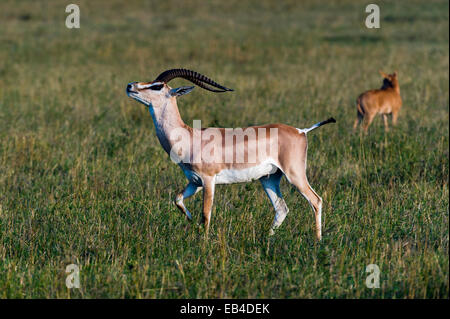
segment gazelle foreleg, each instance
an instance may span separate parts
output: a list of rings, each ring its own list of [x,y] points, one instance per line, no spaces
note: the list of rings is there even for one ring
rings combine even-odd
[[[269,235],[274,235],[274,230],[280,226],[289,212],[289,210],[282,196],[280,188],[280,182],[283,175],[279,169],[277,172],[271,175],[264,177],[260,178],[261,183],[275,210],[275,215],[273,223],[269,233]]]
[[[205,227],[205,234],[208,234],[211,215],[212,208],[213,204],[215,186],[215,182],[213,177],[206,177],[208,178],[203,178],[203,214],[202,221]]]
[[[185,206],[183,200],[193,195],[198,192],[201,188],[202,187],[198,185],[191,182],[189,182],[189,183],[182,192],[178,194],[175,198],[175,203],[182,213],[184,213],[189,220],[192,220],[192,216],[188,210]]]

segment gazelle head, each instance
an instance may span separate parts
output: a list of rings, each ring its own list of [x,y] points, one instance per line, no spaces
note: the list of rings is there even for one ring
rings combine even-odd
[[[158,81],[154,81],[152,82],[132,82],[127,85],[127,95],[132,98],[142,103],[147,106],[156,106],[160,105],[163,101],[168,99],[174,97],[189,93],[195,86],[186,87],[182,87],[174,89],[170,88],[166,83]]]
[[[214,92],[219,92],[234,91],[229,89],[194,71],[183,69],[172,69],[161,73],[153,82],[132,82],[127,85],[126,91],[128,96],[148,106],[157,106],[169,99],[186,94],[193,90],[194,86],[184,86],[173,89],[166,84],[171,80],[179,77],[186,79],[204,89]]]
[[[383,87],[397,87],[398,85],[398,73],[397,71],[393,71],[395,72],[391,74],[387,74],[380,70],[379,72],[383,78]]]

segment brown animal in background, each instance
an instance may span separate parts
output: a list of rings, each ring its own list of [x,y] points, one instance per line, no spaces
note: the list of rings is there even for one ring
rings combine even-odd
[[[398,80],[398,74],[396,70],[393,74],[385,74],[383,71],[379,71],[384,78],[383,85],[380,89],[367,91],[360,95],[357,100],[357,117],[354,123],[353,130],[355,131],[359,123],[364,119],[363,128],[365,133],[367,133],[368,128],[377,113],[382,114],[386,132],[389,131],[387,116],[388,114],[392,114],[392,121],[393,125],[396,125],[398,117],[398,113],[402,105],[402,100],[400,94],[400,90]]]

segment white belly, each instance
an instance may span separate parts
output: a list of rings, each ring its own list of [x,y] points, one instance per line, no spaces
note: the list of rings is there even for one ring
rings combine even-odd
[[[277,166],[270,162],[266,162],[259,165],[249,168],[237,170],[238,169],[226,169],[217,174],[215,178],[215,184],[226,184],[247,182],[258,179],[264,176],[275,173],[278,169]]]

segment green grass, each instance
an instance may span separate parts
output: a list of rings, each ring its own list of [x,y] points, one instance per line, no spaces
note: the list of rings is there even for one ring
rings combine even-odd
[[[251,1],[155,1],[144,4],[139,1],[77,1],[81,10],[81,29],[65,29],[65,1],[8,1],[0,2],[0,297],[7,298],[380,298],[449,298],[449,213],[448,209],[449,129],[449,26],[447,1],[380,1],[381,29],[365,29],[365,1]],[[203,126],[239,127],[277,122],[304,128],[333,115],[338,122],[309,134],[308,178],[324,202],[323,241],[315,243],[313,213],[305,200],[284,179],[282,187],[290,213],[277,234],[269,240],[267,235],[274,213],[259,183],[217,187],[209,238],[196,226],[200,219],[201,194],[185,202],[196,222],[188,225],[171,201],[187,182],[182,172],[160,148],[148,110],[124,94],[127,82],[152,80],[163,70],[175,67],[196,69],[236,92],[216,95],[198,88],[179,100],[180,112],[187,125],[200,118]],[[356,113],[355,100],[360,92],[381,86],[378,68],[388,72],[398,69],[403,103],[398,126],[385,135],[380,117],[375,120],[367,137],[350,133]],[[81,267],[81,289],[65,288],[65,266],[74,262]],[[365,267],[373,262],[381,268],[381,289],[367,289]],[[176,79],[171,86],[187,83]]]

